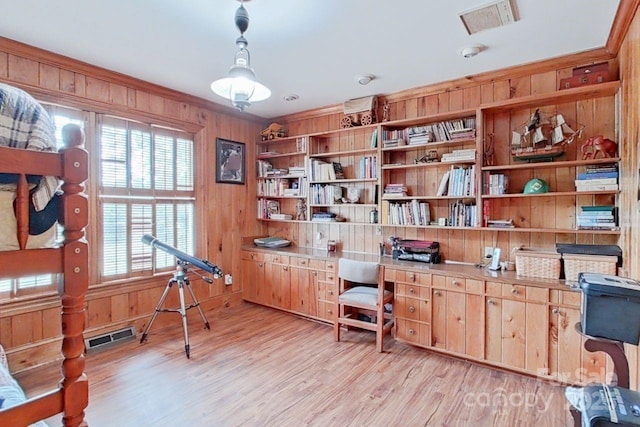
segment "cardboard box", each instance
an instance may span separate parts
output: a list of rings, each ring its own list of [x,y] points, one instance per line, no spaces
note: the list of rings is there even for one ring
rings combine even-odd
[[[582,291],[581,314],[582,332],[588,336],[597,337],[638,345],[640,341],[640,282],[630,279],[616,276],[591,273],[579,273],[579,285]]]

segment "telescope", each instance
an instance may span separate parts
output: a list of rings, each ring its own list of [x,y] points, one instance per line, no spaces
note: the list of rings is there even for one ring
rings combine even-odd
[[[162,250],[174,256],[179,260],[185,263],[188,263],[209,273],[212,274],[215,279],[222,277],[223,273],[221,269],[217,266],[204,259],[199,259],[177,249],[167,244],[160,241],[155,237],[149,234],[145,234],[142,238],[142,242],[148,245]]]

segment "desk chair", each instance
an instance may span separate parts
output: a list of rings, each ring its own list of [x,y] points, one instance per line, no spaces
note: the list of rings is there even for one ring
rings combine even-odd
[[[384,336],[390,331],[394,324],[393,314],[385,312],[385,305],[393,303],[393,291],[385,289],[385,284],[383,276],[383,270],[377,262],[369,262],[340,258],[338,267],[339,285],[339,292],[337,302],[338,306],[334,315],[334,336],[336,341],[340,341],[341,327],[342,325],[355,327],[376,332],[376,347],[378,352],[383,352],[384,342]],[[359,318],[359,314],[368,317],[370,321]]]

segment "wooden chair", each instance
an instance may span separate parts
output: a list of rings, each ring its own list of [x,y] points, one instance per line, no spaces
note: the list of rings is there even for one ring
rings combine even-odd
[[[340,341],[341,327],[342,325],[355,327],[376,332],[376,347],[378,352],[383,352],[384,342],[384,336],[390,331],[394,324],[393,314],[385,311],[385,305],[393,303],[393,291],[386,289],[383,274],[383,270],[378,263],[353,260],[345,258],[340,258],[338,267],[339,285],[339,293],[337,301],[338,306],[334,315],[334,336],[336,341]],[[359,314],[366,317],[371,320],[359,318]]]

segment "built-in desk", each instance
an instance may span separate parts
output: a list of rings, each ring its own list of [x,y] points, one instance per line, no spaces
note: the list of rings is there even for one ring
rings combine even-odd
[[[494,272],[468,265],[452,264],[427,264],[365,254],[336,252],[292,246],[278,249],[265,249],[245,244],[242,249],[243,268],[242,287],[245,300],[326,322],[331,324],[337,290],[337,265],[340,257],[380,262],[384,269],[384,280],[393,283],[395,291],[394,312],[396,319],[395,339],[405,343],[446,354],[544,378],[573,383],[605,382],[614,365],[604,353],[591,353],[583,349],[584,338],[573,327],[580,319],[580,292],[567,286],[562,280],[519,278],[515,272]]]

